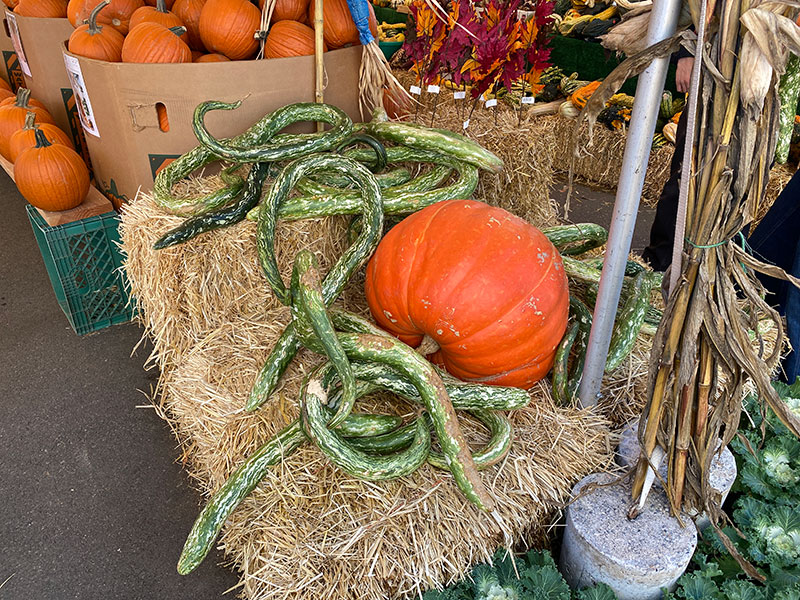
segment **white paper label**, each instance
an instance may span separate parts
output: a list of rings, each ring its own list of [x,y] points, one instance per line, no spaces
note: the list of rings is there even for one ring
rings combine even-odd
[[[466,97],[466,92],[464,91],[455,91],[453,95],[454,99],[458,100],[461,99],[465,99]]]
[[[484,103],[486,102],[486,99],[484,95],[482,94],[479,99],[480,99],[481,102]]]
[[[463,129],[467,129],[470,123],[470,121],[469,119],[463,122]]]
[[[496,99],[491,99],[486,101],[486,105],[485,103],[486,108],[490,108],[496,106],[497,106],[497,99],[495,98]]]
[[[440,86],[436,85],[428,85],[427,87],[427,91],[428,93],[437,94],[440,92]]]
[[[521,98],[521,103],[524,104],[533,105],[535,102],[535,97],[531,96],[526,96]]]
[[[422,90],[419,86],[413,85],[412,85],[409,90],[411,94],[418,95],[420,95]]]
[[[6,12],[6,17],[9,31],[12,40],[12,44],[17,55],[21,70],[27,76],[32,77],[32,76],[22,44],[15,15],[7,11]]]
[[[80,120],[85,131],[97,137],[100,137],[89,96],[87,92],[82,73],[78,60],[72,56],[64,55],[64,59],[67,72],[75,97],[78,112]]]

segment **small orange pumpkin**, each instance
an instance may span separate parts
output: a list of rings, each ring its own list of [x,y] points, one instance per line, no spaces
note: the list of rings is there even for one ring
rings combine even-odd
[[[10,160],[14,163],[23,151],[36,145],[35,133],[37,129],[41,129],[48,141],[52,143],[56,143],[64,145],[74,149],[74,145],[67,134],[55,125],[48,123],[44,123],[40,125],[36,122],[36,115],[32,112],[28,112],[24,126],[18,131],[11,136],[9,144],[10,150]]]
[[[11,87],[9,83],[4,79],[0,78],[0,89],[4,89],[10,91],[11,91]]]
[[[156,7],[150,6],[145,6],[136,10],[131,17],[129,25],[131,29],[137,25],[144,22],[152,22],[160,24],[168,28],[185,26],[183,21],[175,14],[166,8],[165,0],[158,0]]]
[[[156,23],[141,23],[132,29],[126,37],[122,49],[122,62],[137,63],[187,63],[192,61],[191,49],[179,38],[186,30],[182,27],[169,29]]]
[[[185,39],[192,50],[196,50],[205,52],[206,48],[201,39],[199,29],[200,16],[203,8],[207,0],[177,0],[172,8],[172,12],[180,18],[187,29],[187,33]]]
[[[47,110],[30,102],[30,90],[26,88],[19,88],[15,99],[8,99],[0,103],[0,155],[10,160],[10,137],[24,126],[29,111],[35,112],[38,123],[48,123],[55,124],[53,118]]]
[[[14,10],[15,13],[22,16],[46,18],[63,18],[67,16],[67,0],[20,0]]]
[[[202,9],[199,25],[200,35],[203,43],[210,52],[223,54],[233,60],[249,59],[258,51],[259,43],[254,37],[255,32],[260,29],[261,21],[261,11],[247,0],[208,0]]]
[[[145,5],[143,0],[111,0],[110,4],[103,8],[99,14],[97,20],[98,23],[110,25],[124,35],[128,34],[130,18],[135,11]],[[83,8],[78,13],[77,21],[79,24],[88,19],[89,14],[93,7],[94,0],[85,0]]]
[[[3,100],[10,98],[15,98],[15,94],[10,90],[5,88],[0,88],[0,101]]]
[[[97,15],[110,1],[105,0],[94,8],[89,17],[89,22],[76,28],[71,35],[68,42],[68,50],[74,54],[98,60],[113,62],[120,62],[122,58],[122,49],[124,41],[124,36],[111,26],[97,25]]]
[[[300,22],[305,21],[309,8],[309,0],[276,0],[270,22],[274,23],[283,20],[292,20]],[[263,12],[265,0],[259,0],[259,6]]]
[[[85,4],[85,0],[69,0],[67,7],[67,17],[70,22],[74,27],[78,27],[81,23],[79,20],[80,14],[83,9]]]
[[[9,8],[13,10],[17,5],[19,1],[20,0],[3,0],[3,3]]]
[[[20,192],[30,204],[41,209],[51,211],[61,211],[75,208],[83,202],[89,190],[90,178],[88,169],[82,158],[72,149],[60,144],[50,144],[42,130],[35,130],[36,145],[24,151],[18,156],[14,166],[14,178]]]
[[[225,56],[221,54],[215,53],[205,54],[199,57],[194,60],[195,63],[203,63],[224,62],[228,62],[231,60]]]
[[[313,29],[296,21],[285,20],[278,22],[271,26],[264,47],[264,55],[266,59],[311,55],[315,53],[314,33]],[[323,47],[327,52],[327,44]]]
[[[349,44],[354,45],[360,43],[359,34],[348,7],[346,0],[324,0],[323,9],[324,31],[324,41],[330,49],[337,49]],[[309,10],[309,21],[313,24],[315,16],[315,3],[310,1]]]

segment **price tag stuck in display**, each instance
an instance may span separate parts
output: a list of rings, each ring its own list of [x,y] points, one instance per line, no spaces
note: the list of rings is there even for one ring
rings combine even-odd
[[[532,96],[521,97],[521,102],[522,104],[533,105],[535,102],[535,98]]]
[[[455,100],[464,99],[466,98],[466,92],[464,91],[458,91],[454,92],[453,96]]]
[[[420,95],[422,90],[419,86],[413,85],[414,86],[410,86],[409,90],[411,94],[418,95]]]
[[[469,119],[463,122],[463,129],[467,129],[470,123],[470,121]]]
[[[491,108],[498,105],[496,104],[498,103],[496,98],[495,98],[488,100],[485,104],[486,108]]]
[[[427,88],[427,92],[434,94],[438,94],[440,91],[440,86],[436,85],[428,85]]]

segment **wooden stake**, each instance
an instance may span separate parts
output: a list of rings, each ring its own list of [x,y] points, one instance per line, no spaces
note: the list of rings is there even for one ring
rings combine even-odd
[[[323,0],[314,0],[314,4],[315,16],[314,20],[315,42],[315,103],[324,103],[324,60],[323,56],[324,48],[324,29]],[[324,131],[324,123],[320,122],[317,125],[317,131]]]

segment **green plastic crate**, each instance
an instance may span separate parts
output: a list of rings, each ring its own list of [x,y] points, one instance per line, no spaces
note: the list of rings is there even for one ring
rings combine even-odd
[[[129,300],[128,283],[122,268],[122,255],[119,249],[118,215],[113,212],[54,227],[49,226],[34,207],[27,205],[27,213],[57,300],[76,333],[82,335],[131,320],[133,316],[133,306]]]

